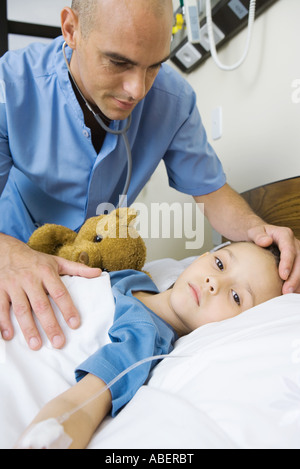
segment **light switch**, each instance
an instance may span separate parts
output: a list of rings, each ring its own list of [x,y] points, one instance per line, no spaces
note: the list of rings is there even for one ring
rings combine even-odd
[[[213,140],[217,140],[221,138],[223,133],[223,118],[222,107],[218,107],[213,110],[212,115],[212,136]]]

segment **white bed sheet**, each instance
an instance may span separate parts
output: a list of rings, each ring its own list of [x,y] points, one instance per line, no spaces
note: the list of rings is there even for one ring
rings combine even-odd
[[[171,355],[182,356],[187,358],[165,359],[156,367],[147,385],[142,387],[129,405],[107,426],[95,437],[90,447],[113,448],[300,448],[300,295],[287,295],[270,301],[244,313],[236,318],[202,327],[188,336],[180,339]]]
[[[178,341],[171,355],[179,357],[165,359],[154,369],[148,382],[115,419],[107,418],[96,433],[89,446],[90,449],[99,448],[113,449],[166,448],[170,449],[245,448],[300,448],[300,295],[286,295],[252,309],[233,319],[205,326]],[[54,350],[48,345],[39,352],[30,352],[18,330],[16,339],[6,345],[0,340],[0,374],[1,378],[0,395],[0,448],[10,448],[44,403],[74,383],[73,371],[76,365],[97,348],[101,330],[112,324],[113,298],[109,293],[109,277],[105,274],[101,279],[88,280],[68,277],[64,279],[82,316],[83,324],[79,330],[71,331],[66,328],[68,342],[63,352]],[[166,259],[148,264],[145,268],[149,271],[160,289],[168,288],[191,260],[177,261]]]

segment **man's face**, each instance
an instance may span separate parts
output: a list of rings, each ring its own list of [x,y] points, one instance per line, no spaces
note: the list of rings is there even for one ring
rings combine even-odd
[[[149,9],[145,15],[144,1],[138,2],[117,2],[112,0],[109,10],[105,9],[100,3],[97,13],[96,25],[87,37],[83,37],[79,26],[76,35],[76,42],[71,61],[71,69],[77,83],[87,100],[98,107],[107,117],[113,120],[119,120],[126,119],[136,106],[146,95],[152,86],[160,68],[161,63],[168,58],[170,51],[172,20],[172,11],[167,8],[162,16],[158,17]]]

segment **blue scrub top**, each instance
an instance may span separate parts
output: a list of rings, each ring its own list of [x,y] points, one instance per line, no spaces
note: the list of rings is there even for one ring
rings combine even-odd
[[[92,143],[90,129],[85,125],[83,113],[74,93],[62,52],[63,38],[59,37],[47,45],[35,43],[22,50],[7,52],[0,61],[0,231],[26,242],[36,227],[45,223],[61,224],[77,231],[88,217],[95,216],[99,203],[111,203],[116,207],[126,179],[127,167],[126,151],[122,139],[108,133],[100,152],[96,153]],[[137,105],[132,114],[132,124],[128,134],[133,157],[133,173],[128,195],[128,205],[132,204],[163,158],[166,165],[170,186],[182,192],[196,196],[209,193],[222,187],[226,182],[221,163],[208,142],[196,104],[196,96],[189,84],[172,68],[164,63],[148,95]],[[118,129],[125,123],[113,121],[110,127]],[[66,47],[66,54],[70,62],[72,50]]]

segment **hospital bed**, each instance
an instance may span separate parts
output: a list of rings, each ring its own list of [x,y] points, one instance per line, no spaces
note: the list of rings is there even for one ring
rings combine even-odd
[[[153,370],[148,381],[116,418],[107,417],[90,442],[89,449],[195,449],[300,448],[300,295],[290,294],[269,301],[226,321],[206,325],[179,340],[169,358],[162,360]],[[76,331],[67,331],[67,345],[63,351],[52,350],[47,344],[40,352],[29,351],[19,330],[16,338],[8,344],[0,343],[0,374],[1,378],[0,395],[0,448],[10,448],[44,403],[74,383],[73,368],[96,348],[98,331],[108,319],[103,317],[100,313],[111,308],[112,298],[101,301],[101,289],[105,289],[110,278],[105,274],[101,281],[71,278],[65,280],[82,316],[82,327]],[[249,203],[269,221],[290,226],[300,239],[300,177],[264,186],[244,194]],[[160,290],[167,289],[194,258],[189,258],[181,260],[165,259],[149,262],[145,268],[149,271]]]

